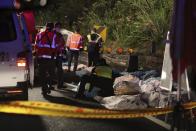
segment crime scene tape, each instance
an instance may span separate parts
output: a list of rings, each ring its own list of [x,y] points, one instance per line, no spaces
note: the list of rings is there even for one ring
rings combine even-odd
[[[170,113],[173,111],[172,107],[164,108],[154,108],[142,109],[132,110],[122,111],[118,111],[103,109],[95,109],[85,108],[74,106],[58,104],[50,103],[46,102],[26,101],[13,101],[15,102],[1,103],[0,106],[0,112],[5,113],[19,114],[28,115],[33,115],[52,116],[58,117],[75,118],[85,118],[104,119],[116,119],[131,118],[135,118],[149,116],[153,116],[165,114]],[[196,102],[191,102],[183,105],[186,110],[190,110],[191,109],[196,108]]]

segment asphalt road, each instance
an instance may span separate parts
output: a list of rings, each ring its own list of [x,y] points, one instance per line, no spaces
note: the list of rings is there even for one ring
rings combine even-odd
[[[128,119],[112,120],[84,119],[70,119],[58,117],[33,116],[20,115],[8,114],[0,113],[0,131],[101,131],[154,131],[166,131],[165,129],[153,123],[148,120],[143,118],[135,119]],[[52,91],[51,95],[46,98],[42,97],[40,88],[32,88],[34,89],[29,89],[29,100],[38,101],[43,101],[54,102],[64,104],[68,104],[81,106],[85,106],[86,105],[81,105],[76,102],[70,100],[66,98],[67,92]],[[68,95],[72,95],[71,93]]]

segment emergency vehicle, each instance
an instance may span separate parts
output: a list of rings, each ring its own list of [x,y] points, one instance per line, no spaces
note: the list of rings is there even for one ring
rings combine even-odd
[[[22,14],[18,13],[14,10],[15,6],[15,0],[1,0],[0,5],[0,100],[4,100],[4,98],[10,98],[23,100],[27,100],[28,98],[28,87],[33,84],[34,72],[32,56],[31,42],[30,42],[25,20]]]

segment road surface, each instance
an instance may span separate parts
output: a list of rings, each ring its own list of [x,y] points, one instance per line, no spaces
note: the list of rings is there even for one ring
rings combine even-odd
[[[0,131],[158,131],[166,131],[165,129],[157,125],[156,125],[148,120],[143,118],[135,119],[128,119],[112,120],[80,119],[70,119],[58,117],[35,116],[18,115],[0,113]],[[80,105],[76,102],[71,101],[67,99],[66,99],[65,95],[67,95],[67,93],[65,93],[57,91],[52,91],[51,95],[47,98],[43,98],[41,94],[41,89],[39,88],[32,88],[34,89],[29,89],[29,99],[35,101],[43,101],[54,102],[64,104]]]

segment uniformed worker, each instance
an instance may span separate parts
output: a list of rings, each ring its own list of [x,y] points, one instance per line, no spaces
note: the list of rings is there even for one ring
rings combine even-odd
[[[62,88],[63,86],[63,70],[62,66],[63,56],[65,44],[65,40],[64,40],[63,36],[60,31],[61,31],[61,26],[62,26],[60,22],[56,22],[54,26],[54,32],[56,35],[55,41],[57,46],[57,53],[56,51],[57,55],[56,63],[57,69],[57,88]]]
[[[75,72],[77,70],[78,62],[79,54],[82,49],[83,51],[83,38],[80,34],[80,28],[77,26],[75,26],[75,33],[72,34],[68,39],[67,45],[66,46],[68,50],[68,71],[72,70],[71,69],[71,65],[73,58],[74,60],[74,66],[73,71]]]
[[[98,34],[96,28],[94,28],[90,31],[92,32],[88,35],[87,34],[88,42],[88,50],[87,48],[88,52],[88,67],[93,66],[95,66],[97,62],[100,57],[100,48],[102,47],[102,43],[103,41],[101,35]]]
[[[38,61],[40,77],[42,79],[40,80],[42,84],[42,94],[45,95],[49,93],[50,93],[50,89],[52,88],[52,82],[54,74],[55,67],[56,51],[57,47],[55,41],[55,34],[53,30],[54,26],[54,24],[49,22],[49,23],[46,24],[46,30],[40,33],[36,36],[35,46],[35,50]]]

